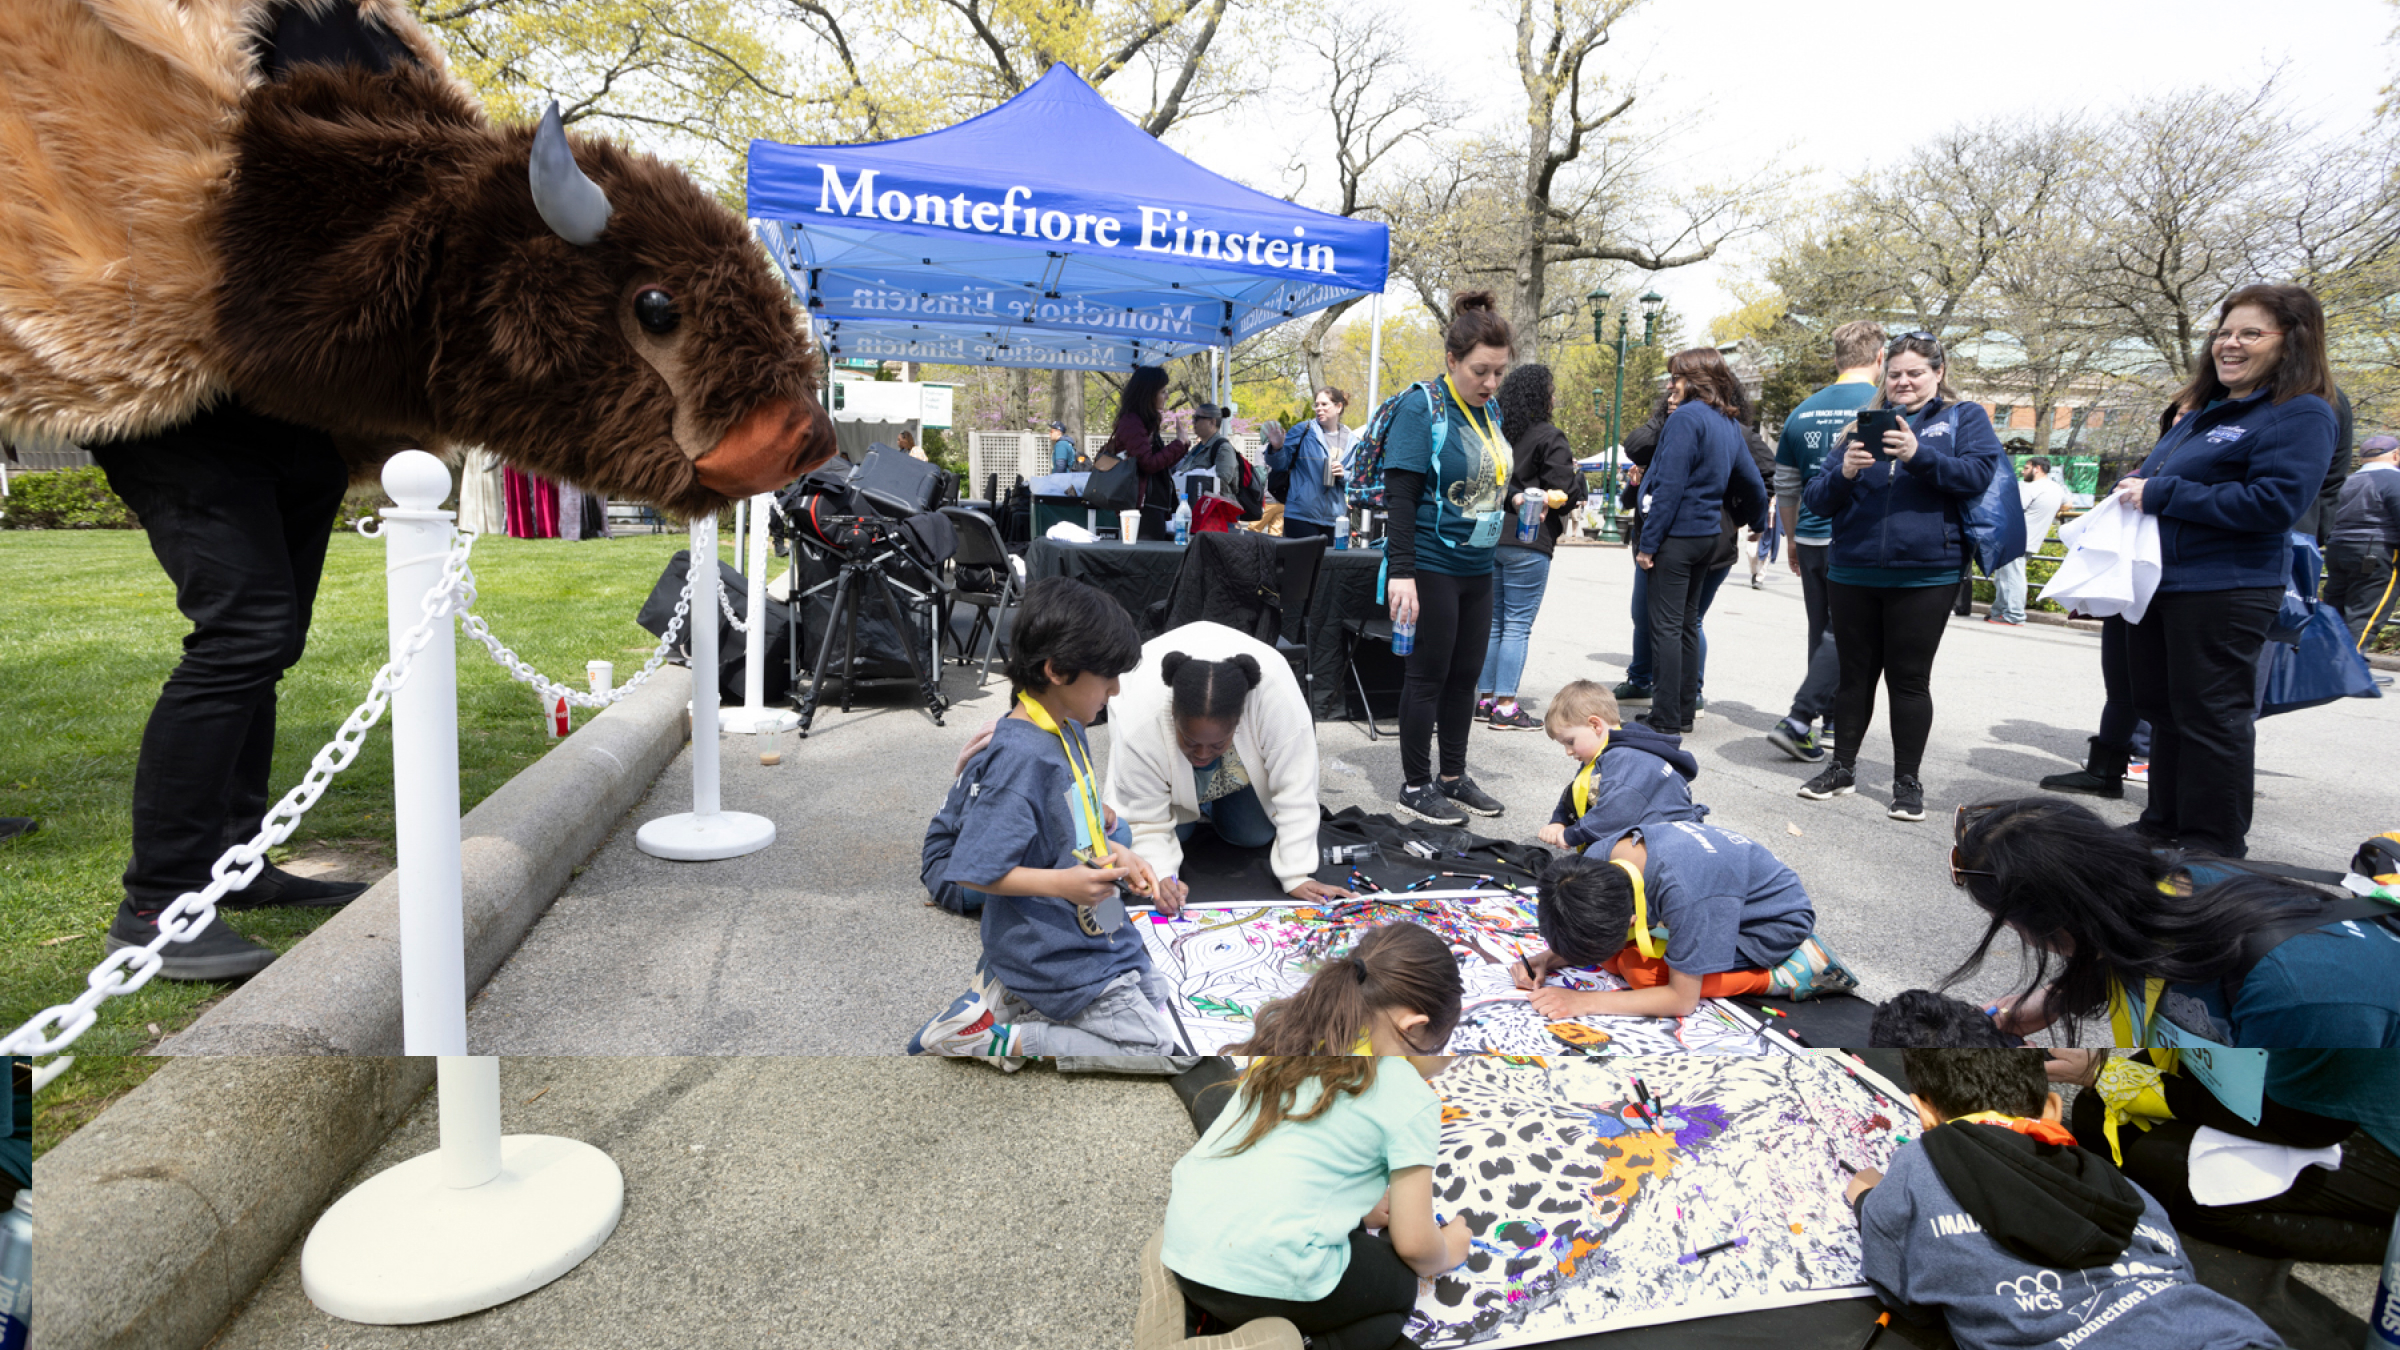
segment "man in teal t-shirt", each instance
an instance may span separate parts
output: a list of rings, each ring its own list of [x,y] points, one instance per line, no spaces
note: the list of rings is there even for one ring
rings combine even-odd
[[[1839,442],[1840,434],[1877,393],[1885,331],[1871,320],[1858,320],[1837,328],[1832,336],[1838,372],[1836,382],[1817,391],[1786,416],[1776,452],[1775,495],[1782,528],[1791,540],[1788,565],[1801,578],[1807,621],[1807,673],[1792,702],[1790,714],[1769,730],[1768,740],[1797,760],[1814,763],[1823,759],[1832,733],[1830,718],[1839,675],[1835,645],[1829,629],[1826,578],[1832,524],[1800,504],[1800,491]],[[1826,724],[1821,734],[1813,725],[1822,717]]]

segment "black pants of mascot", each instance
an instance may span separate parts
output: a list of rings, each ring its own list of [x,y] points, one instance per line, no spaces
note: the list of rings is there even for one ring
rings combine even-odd
[[[132,805],[132,854],[110,946],[145,944],[156,935],[156,915],[181,894],[206,886],[212,865],[227,847],[255,835],[268,803],[280,679],[302,656],[334,519],[346,487],[346,468],[329,436],[230,403],[207,411],[172,429],[93,448],[114,490],[136,514],[192,628],[145,728],[135,769]],[[256,973],[273,954],[234,933],[219,920],[190,944],[169,944],[161,973],[172,978],[217,979]],[[229,906],[338,903],[361,890],[291,877],[269,866]]]

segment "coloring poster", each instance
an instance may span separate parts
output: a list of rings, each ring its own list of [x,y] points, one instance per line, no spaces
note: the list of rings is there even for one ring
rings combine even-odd
[[[1407,1334],[1427,1349],[1526,1345],[1594,1331],[1863,1295],[1858,1232],[1842,1196],[1852,1168],[1883,1167],[1917,1124],[1904,1095],[1828,1054],[1759,1058],[1698,1057],[1514,1060],[1486,1056],[1458,1060],[1433,1081],[1444,1100],[1441,1152],[1434,1183],[1437,1217],[1464,1216],[1475,1238],[1461,1267],[1422,1284]],[[1636,1078],[1648,1092],[1650,1107],[1637,1106]]]
[[[1540,944],[1533,899],[1498,891],[1399,895],[1321,905],[1261,902],[1190,906],[1174,918],[1146,912],[1138,920],[1152,960],[1176,995],[1171,1011],[1194,1053],[1211,1054],[1249,1037],[1253,1013],[1268,1001],[1298,992],[1315,968],[1345,953],[1368,926],[1392,921],[1414,921],[1443,936],[1457,956],[1466,990],[1466,1008],[1446,1050],[1456,1054],[1497,1053],[1521,1055],[1710,1053],[1754,1056],[1792,1052],[1787,1040],[1764,1033],[1749,1013],[1724,1000],[1705,1000],[1693,1015],[1680,1019],[1596,1015],[1555,1023],[1541,1017],[1513,986],[1508,965]],[[1613,975],[1595,974],[1554,977],[1554,982],[1577,988],[1608,989],[1624,987]]]

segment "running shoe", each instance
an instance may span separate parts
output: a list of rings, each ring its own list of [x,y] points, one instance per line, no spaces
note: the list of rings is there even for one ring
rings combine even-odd
[[[1453,827],[1463,827],[1467,822],[1467,816],[1449,797],[1429,784],[1404,786],[1397,803],[1402,810],[1431,823]]]
[[[1793,717],[1786,717],[1775,724],[1766,735],[1769,742],[1794,759],[1806,763],[1822,762],[1827,753],[1816,732]]]
[[[2024,621],[2010,618],[1995,613],[1987,615],[1985,622],[1991,624],[1999,624],[2009,626],[2022,626]]]
[[[1612,695],[1619,703],[1632,702],[1646,702],[1651,700],[1653,693],[1652,686],[1626,681],[1613,686]]]
[[[1754,573],[1750,579],[1750,587],[1755,590],[1762,589],[1763,583],[1760,575]]]
[[[1855,776],[1851,767],[1835,761],[1798,789],[1797,796],[1812,800],[1825,800],[1841,795],[1847,795],[1855,792]]]
[[[274,951],[233,930],[219,914],[187,942],[169,942],[160,950],[159,976],[170,980],[214,981],[244,978],[261,972],[277,958]],[[111,954],[128,947],[145,947],[159,936],[158,911],[136,912],[130,902],[121,906],[106,937],[105,948]]]
[[[1479,720],[1490,718],[1495,710],[1496,701],[1491,695],[1485,695],[1478,698],[1476,705],[1475,717]]]
[[[1693,720],[1703,715],[1707,706],[1707,701],[1704,695],[1696,695],[1690,712]]]
[[[1530,715],[1520,706],[1511,704],[1504,713],[1496,709],[1489,713],[1489,725],[1496,730],[1540,729],[1544,723]]]
[[[1925,817],[1924,790],[1921,782],[1916,776],[1902,775],[1895,778],[1892,789],[1893,797],[1888,813],[1891,819],[1907,821],[1921,821]]]
[[[2126,780],[2147,787],[2149,774],[2149,761],[2144,759],[2129,760],[2125,776]]]
[[[977,1058],[1005,1058],[1010,1050],[1014,1027],[999,1022],[994,1008],[987,998],[987,989],[979,980],[978,986],[967,990],[911,1037],[906,1047],[906,1054]]]
[[[1457,780],[1436,780],[1440,794],[1468,812],[1481,816],[1496,817],[1504,813],[1504,805],[1477,787],[1470,776],[1462,774]]]

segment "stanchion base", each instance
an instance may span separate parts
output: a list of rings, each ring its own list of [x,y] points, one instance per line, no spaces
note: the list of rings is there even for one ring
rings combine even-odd
[[[776,841],[776,827],[770,820],[752,813],[722,812],[706,816],[682,812],[645,823],[637,829],[636,846],[645,853],[670,860],[699,861],[728,859],[762,850]]]
[[[368,1324],[414,1324],[454,1317],[507,1302],[559,1278],[600,1247],[618,1225],[623,1203],[623,1175],[607,1154],[578,1140],[522,1134],[501,1138],[502,1171],[492,1182],[464,1191],[445,1186],[440,1151],[419,1156],[379,1174],[345,1195],[322,1215],[306,1239],[301,1261],[304,1292],[318,1307],[338,1318]]]
[[[766,707],[754,708],[744,706],[723,711],[720,716],[720,734],[742,734],[748,732],[779,732],[795,729],[799,723],[799,714],[791,709]]]

